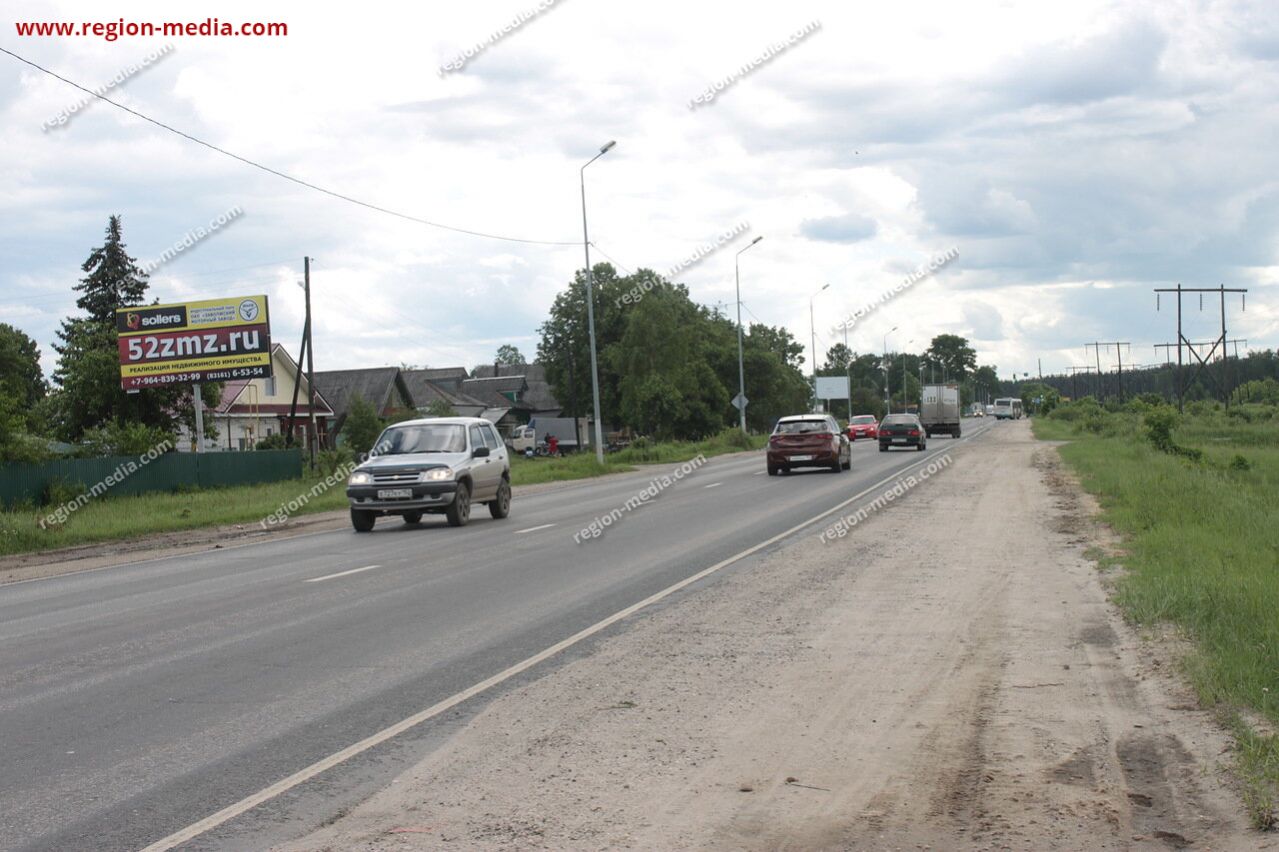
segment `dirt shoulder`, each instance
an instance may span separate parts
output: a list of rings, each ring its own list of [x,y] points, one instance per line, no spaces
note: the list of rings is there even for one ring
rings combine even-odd
[[[285,848],[315,850],[451,848],[1011,849],[1240,849],[1279,848],[1279,839],[1251,831],[1223,770],[1228,740],[1173,677],[1161,651],[1132,633],[1107,601],[1102,578],[1083,552],[1099,540],[1087,501],[1064,473],[1053,448],[1033,441],[1026,423],[1006,423],[955,455],[953,465],[831,543],[818,541],[821,528],[636,622],[586,656],[498,699],[425,761],[336,822]]]

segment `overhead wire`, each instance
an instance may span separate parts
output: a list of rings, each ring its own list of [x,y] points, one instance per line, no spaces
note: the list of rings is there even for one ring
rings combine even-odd
[[[362,200],[315,184],[265,165],[215,145],[151,117],[79,84],[4,47],[0,47],[0,51],[33,68],[136,117],[198,145],[292,183],[349,203],[391,216],[435,228],[477,237],[526,244],[561,246],[578,245],[577,241],[552,241],[508,236],[450,225],[426,219]]]

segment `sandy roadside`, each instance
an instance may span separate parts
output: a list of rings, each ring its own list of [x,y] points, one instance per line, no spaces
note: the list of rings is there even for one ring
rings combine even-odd
[[[349,528],[350,522],[348,511],[343,509],[295,516],[278,526],[264,528],[255,523],[226,525],[153,534],[134,539],[118,540],[0,557],[0,585],[27,580],[50,577],[149,560],[235,547]],[[641,476],[662,465],[638,465],[635,470],[585,479],[549,482],[515,486],[512,490],[514,500],[528,495],[569,488],[612,478]],[[748,451],[712,457],[725,460],[752,454]]]
[[[1097,539],[1090,505],[1064,474],[1051,447],[1032,441],[1027,423],[1006,423],[955,455],[954,465],[832,543],[821,543],[814,532],[636,622],[588,655],[498,699],[430,757],[339,820],[284,848],[303,849],[1035,849],[1277,849],[1279,838],[1250,831],[1222,769],[1228,741],[1168,671],[1162,652],[1134,635],[1106,600],[1102,579],[1082,552]]]

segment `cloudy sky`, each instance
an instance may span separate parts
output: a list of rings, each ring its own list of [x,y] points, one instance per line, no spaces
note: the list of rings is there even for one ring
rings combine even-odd
[[[432,222],[552,245],[476,237],[419,224],[332,198],[207,149],[100,102],[50,131],[41,127],[84,96],[68,85],[0,53],[0,318],[36,337],[52,370],[54,329],[74,308],[71,287],[111,214],[121,214],[129,251],[143,263],[234,207],[244,214],[152,274],[152,293],[163,301],[268,293],[274,336],[296,352],[302,325],[302,256],[312,256],[317,370],[392,364],[475,365],[509,342],[531,357],[550,302],[583,263],[578,169],[610,138],[619,144],[587,171],[592,242],[621,268],[668,270],[741,221],[748,231],[678,276],[698,301],[732,311],[734,252],[760,234],[766,239],[741,258],[745,318],[786,326],[807,346],[814,291],[819,352],[843,337],[831,327],[936,254],[957,247],[958,258],[854,324],[848,343],[857,351],[892,349],[920,350],[939,332],[964,334],[1002,375],[1092,362],[1084,342],[1131,340],[1126,362],[1154,362],[1153,345],[1176,335],[1169,301],[1157,313],[1154,286],[1248,286],[1247,312],[1229,303],[1230,331],[1257,349],[1279,346],[1279,12],[1267,2],[698,3],[559,0],[454,72],[441,76],[439,66],[536,5],[538,0],[476,4],[295,4],[289,12],[225,0],[189,17],[288,23],[286,38],[172,38],[18,37],[15,21],[176,21],[173,3],[98,3],[25,3],[0,33],[1,46],[92,89],[171,42],[174,50],[109,93],[120,102],[220,148],[346,196]],[[689,101],[815,21],[817,27],[694,110]],[[1187,300],[1187,334],[1199,340],[1217,335],[1218,305]]]

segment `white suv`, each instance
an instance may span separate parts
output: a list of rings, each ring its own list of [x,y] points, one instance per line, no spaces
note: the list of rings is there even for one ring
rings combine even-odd
[[[388,426],[376,442],[371,456],[354,470],[348,481],[347,491],[353,528],[359,532],[371,531],[379,515],[401,515],[407,523],[418,523],[425,513],[445,514],[450,525],[463,526],[468,522],[472,503],[486,503],[493,518],[507,518],[511,503],[510,464],[505,445],[493,425],[480,417],[447,417],[406,421]]]

